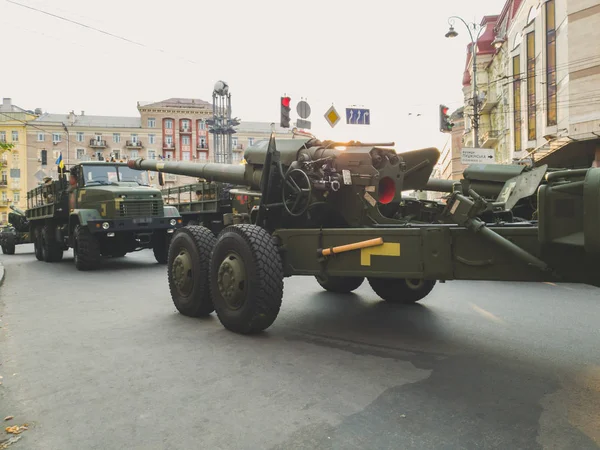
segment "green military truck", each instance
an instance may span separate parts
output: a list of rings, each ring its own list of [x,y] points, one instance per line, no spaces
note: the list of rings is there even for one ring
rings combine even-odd
[[[31,243],[28,222],[23,211],[13,205],[9,206],[13,212],[8,214],[8,224],[0,228],[0,244],[3,254],[12,255],[15,253],[16,245]]]
[[[28,192],[26,216],[37,259],[46,262],[61,261],[64,250],[73,249],[75,266],[79,270],[91,270],[97,268],[102,257],[121,257],[128,253],[144,249],[152,249],[157,262],[166,265],[170,238],[173,232],[182,225],[182,218],[175,207],[164,205],[160,191],[149,186],[147,172],[133,171],[125,163],[85,162],[71,167],[56,180],[50,180]]]
[[[161,190],[164,204],[176,207],[183,220],[183,225],[201,225],[210,229],[216,236],[228,222],[234,223],[240,214],[246,214],[250,215],[257,210],[258,202],[256,197],[250,196],[246,190],[228,183],[216,182],[209,182],[199,179],[197,183],[165,188]]]

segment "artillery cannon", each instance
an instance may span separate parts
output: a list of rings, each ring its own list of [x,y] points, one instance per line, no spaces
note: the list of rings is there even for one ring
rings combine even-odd
[[[373,290],[385,301],[410,304],[426,297],[438,281],[458,280],[535,281],[562,281],[600,286],[600,234],[597,229],[600,218],[600,169],[554,171],[545,166],[534,169],[515,165],[470,165],[460,182],[429,178],[440,155],[435,147],[398,154],[387,144],[321,142],[315,138],[280,140],[271,139],[245,150],[245,165],[173,162],[138,159],[127,162],[131,168],[191,176],[236,185],[231,191],[231,210],[223,214],[223,229],[216,235],[203,226],[189,225],[177,231],[170,244],[168,262],[168,280],[173,302],[182,315],[201,316],[215,311],[225,328],[242,334],[264,330],[274,322],[281,307],[284,277],[297,275],[314,276],[324,289],[340,293],[353,291],[367,279]],[[445,192],[444,200],[430,201],[407,198],[403,193],[410,190]]]

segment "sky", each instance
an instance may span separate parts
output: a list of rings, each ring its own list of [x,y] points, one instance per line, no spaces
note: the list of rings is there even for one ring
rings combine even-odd
[[[12,98],[14,104],[26,109],[40,108],[51,113],[85,112],[91,115],[138,116],[137,102],[159,101],[173,97],[200,98],[211,102],[214,83],[222,79],[230,85],[233,115],[244,121],[279,122],[279,100],[283,94],[292,98],[292,121],[297,120],[296,103],[304,98],[311,106],[311,132],[319,138],[342,141],[395,142],[397,151],[450,145],[449,135],[439,132],[438,106],[443,103],[453,110],[462,105],[462,80],[469,37],[464,24],[455,22],[458,38],[445,39],[449,16],[460,16],[467,22],[480,22],[484,15],[499,14],[506,0],[432,0],[424,1],[390,0],[300,0],[231,0],[224,2],[201,0],[172,0],[164,3],[145,0],[0,0],[0,26],[3,31],[3,62],[0,71],[0,96]],[[345,108],[355,106],[370,109],[371,125],[346,125]],[[323,117],[332,104],[343,118],[333,129]],[[83,24],[78,25],[25,7],[29,6]]]

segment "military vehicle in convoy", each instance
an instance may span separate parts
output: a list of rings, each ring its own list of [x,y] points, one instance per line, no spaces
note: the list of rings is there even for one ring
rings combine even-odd
[[[8,224],[0,228],[0,243],[3,254],[13,255],[16,249],[16,245],[31,243],[29,229],[29,224],[23,211],[11,204],[10,208],[13,212],[8,213]]]
[[[600,288],[600,168],[564,170],[518,165],[469,165],[460,181],[430,179],[441,153],[433,147],[398,154],[390,144],[339,143],[311,138],[271,140],[245,149],[245,165],[172,162],[138,159],[127,162],[130,168],[199,177],[212,181],[236,184],[230,210],[222,214],[223,230],[216,236],[204,226],[189,225],[178,230],[169,244],[168,281],[174,306],[184,315],[201,316],[215,311],[224,327],[238,333],[258,332],[270,326],[278,315],[282,301],[284,276],[314,276],[324,289],[335,292],[352,292],[367,279],[374,292],[390,303],[413,303],[427,297],[438,281],[463,280],[530,281],[585,283]],[[404,198],[405,191],[436,191],[445,197],[438,202]],[[237,194],[255,199],[249,211],[236,201]]]
[[[175,207],[164,205],[159,190],[149,186],[147,173],[132,170],[124,163],[102,162],[84,162],[71,167],[56,180],[50,180],[28,192],[27,197],[28,208],[26,214],[37,259],[48,262],[61,261],[64,250],[73,249],[75,266],[79,271],[96,269],[102,257],[121,257],[128,253],[148,248],[153,250],[156,261],[163,264],[167,262],[168,246],[173,232],[182,226],[182,219]]]

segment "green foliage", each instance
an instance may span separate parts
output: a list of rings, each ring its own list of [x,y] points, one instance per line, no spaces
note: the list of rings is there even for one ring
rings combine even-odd
[[[0,157],[6,152],[11,152],[14,147],[15,147],[13,143],[0,142]],[[0,169],[4,168],[6,164],[3,159],[0,158]]]

